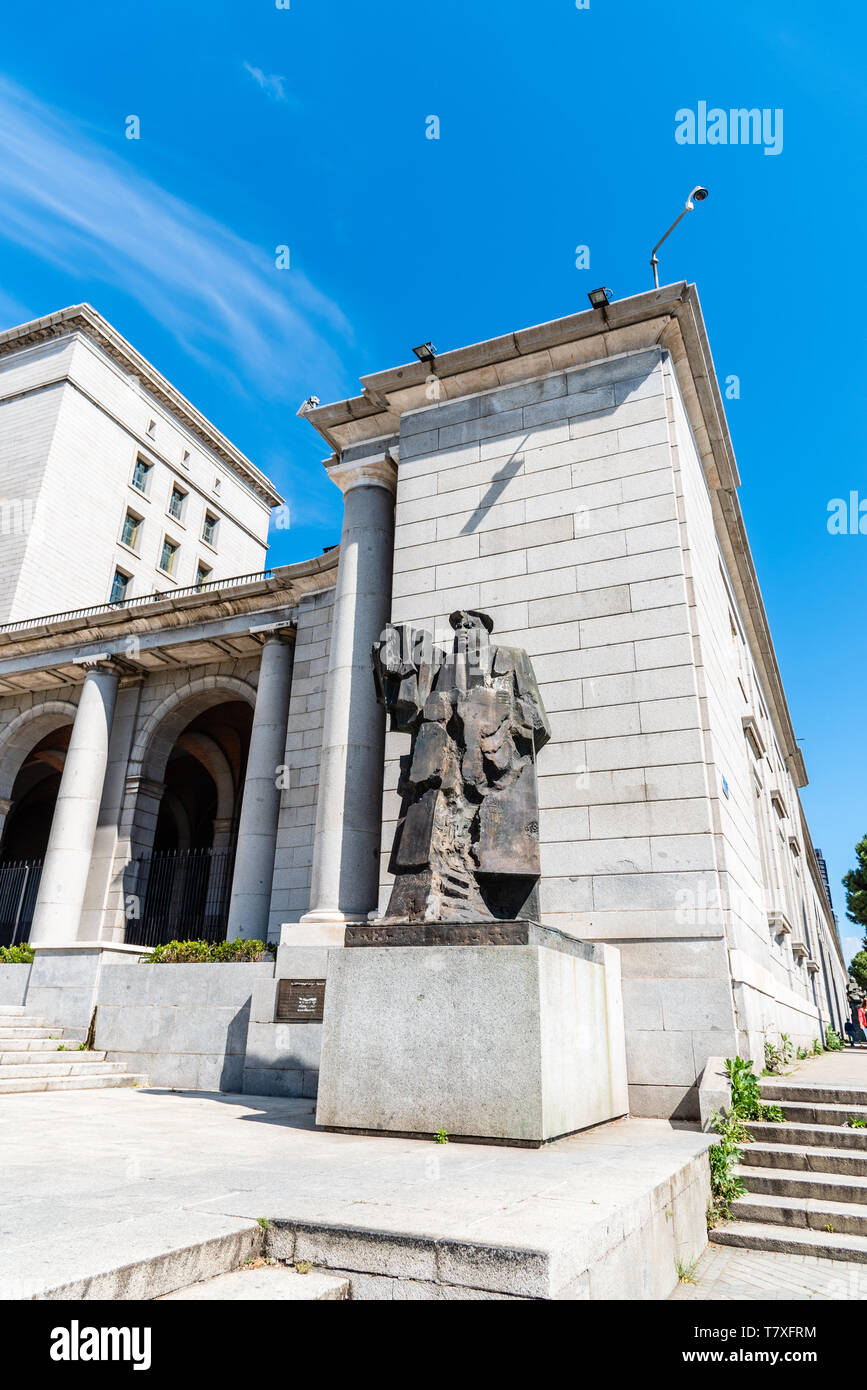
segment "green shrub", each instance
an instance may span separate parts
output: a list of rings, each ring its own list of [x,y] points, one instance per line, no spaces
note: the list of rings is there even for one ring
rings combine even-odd
[[[784,1122],[783,1112],[777,1104],[761,1102],[758,1078],[753,1073],[753,1064],[751,1060],[736,1057],[726,1059],[725,1065],[731,1088],[731,1100],[730,1113],[742,1121],[770,1121],[780,1123]]]
[[[711,1229],[721,1219],[731,1219],[731,1204],[746,1192],[742,1180],[732,1171],[742,1158],[740,1144],[749,1138],[742,1122],[732,1114],[723,1115],[715,1111],[711,1115],[711,1125],[720,1137],[709,1151],[711,1178],[712,1204],[708,1214],[708,1224]]]
[[[773,1043],[767,1040],[764,1044],[765,1070],[770,1074],[776,1074],[780,1072],[784,1063],[784,1059],[782,1054]]]
[[[834,1029],[830,1025],[826,1028],[825,1043],[825,1049],[831,1051],[838,1051],[844,1049],[844,1042]]]
[[[789,1035],[781,1031],[781,1039],[780,1052],[783,1062],[787,1064],[793,1060],[795,1053],[794,1046]]]
[[[823,1051],[822,1044],[818,1038],[813,1040],[813,1044],[812,1051],[813,1055],[821,1055]]]
[[[34,956],[33,948],[27,943],[9,946],[0,946],[0,964],[13,964],[32,963]]]
[[[803,1060],[807,1058],[808,1054],[807,1049],[800,1045],[797,1049],[797,1060]]]
[[[150,955],[143,958],[143,963],[203,963],[226,962],[255,962],[274,957],[277,949],[275,943],[266,943],[255,939],[238,939],[216,942],[209,942],[202,940],[172,941],[155,947]]]
[[[847,1122],[848,1127],[855,1129],[860,1129],[867,1128],[867,1118],[861,1117],[850,1116]]]
[[[737,1057],[725,1059],[725,1069],[730,1082],[731,1098],[730,1109],[725,1113],[712,1111],[710,1122],[713,1129],[720,1137],[709,1151],[711,1178],[712,1202],[708,1212],[708,1226],[710,1230],[719,1220],[731,1218],[731,1204],[745,1192],[743,1182],[732,1170],[742,1159],[741,1145],[750,1142],[751,1136],[746,1125],[747,1121],[763,1121],[784,1122],[783,1112],[777,1104],[767,1104],[761,1101],[758,1078],[754,1074],[752,1060]]]

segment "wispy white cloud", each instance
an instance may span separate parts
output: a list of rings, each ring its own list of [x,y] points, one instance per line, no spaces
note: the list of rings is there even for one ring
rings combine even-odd
[[[134,298],[196,357],[271,399],[295,397],[300,389],[319,389],[340,379],[340,363],[328,337],[351,338],[351,330],[339,308],[297,270],[276,270],[274,246],[251,244],[217,220],[155,184],[91,138],[76,131],[73,120],[0,77],[0,235],[20,245],[81,282],[91,280],[110,284]],[[285,228],[274,242],[285,240]]]
[[[287,96],[285,85],[286,78],[277,74],[268,75],[260,68],[252,65],[245,61],[244,68],[254,79],[262,90],[273,100],[280,102],[286,102]]]

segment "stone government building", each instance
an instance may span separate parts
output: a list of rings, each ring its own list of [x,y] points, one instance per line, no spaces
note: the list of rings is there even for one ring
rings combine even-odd
[[[301,411],[331,451],[324,466],[345,497],[341,546],[296,565],[266,571],[268,513],[281,500],[268,480],[87,304],[0,333],[0,818],[0,942],[29,938],[38,949],[33,967],[0,967],[0,999],[80,1027],[98,1003],[97,1045],[157,1083],[281,1095],[315,1092],[320,1025],[277,1021],[278,981],[328,974],[328,949],[342,946],[344,924],[386,909],[403,737],[387,733],[370,671],[370,649],[389,620],[446,634],[452,609],[482,609],[494,619],[493,640],[529,653],[553,734],[538,763],[541,921],[621,952],[630,1106],[635,1115],[696,1117],[696,1082],[711,1055],[762,1055],[763,1041],[784,1031],[804,1045],[847,1018],[846,973],[829,901],[798,795],[806,782],[738,502],[738,474],[696,289],[682,283],[365,377],[358,397]],[[131,970],[145,945],[171,937],[231,935],[279,940],[277,964]]]

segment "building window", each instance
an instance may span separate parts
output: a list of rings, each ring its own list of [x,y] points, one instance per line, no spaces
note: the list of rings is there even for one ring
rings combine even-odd
[[[142,518],[128,510],[124,519],[121,535],[121,542],[134,551],[137,547],[142,525]]]
[[[163,570],[166,574],[173,575],[179,546],[168,539],[164,538],[159,568]]]
[[[156,421],[151,418],[148,423],[147,428],[147,433],[151,438],[155,437],[156,431]]]
[[[213,492],[217,495],[221,494],[222,481],[218,474],[214,479],[213,488]]]
[[[115,572],[111,588],[110,597],[109,601],[113,603],[124,601],[127,596],[131,581],[131,577],[118,568]]]
[[[178,520],[181,520],[185,501],[187,496],[186,492],[176,485],[173,485],[169,501],[168,511],[171,516]]]
[[[149,483],[149,478],[152,471],[152,465],[143,459],[139,457],[136,461],[133,471],[132,478],[132,486],[142,493],[147,494]]]
[[[191,465],[191,454],[189,450],[183,450],[181,462],[185,468],[189,469]]]
[[[196,587],[201,588],[209,582],[212,571],[211,568],[200,561],[197,568],[196,579]]]
[[[212,546],[216,546],[216,541],[219,518],[212,513],[206,510],[203,527],[202,538],[206,543]]]

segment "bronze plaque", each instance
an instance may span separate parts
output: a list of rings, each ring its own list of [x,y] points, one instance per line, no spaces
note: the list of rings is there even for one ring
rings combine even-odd
[[[321,1022],[323,1018],[325,983],[325,979],[311,979],[293,980],[285,979],[278,982],[276,1022],[290,1022],[294,1023]]]

